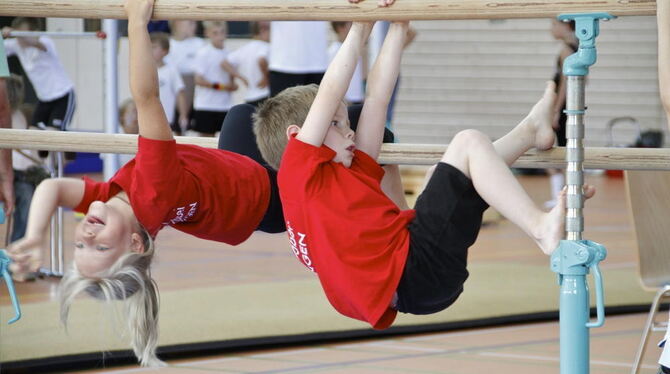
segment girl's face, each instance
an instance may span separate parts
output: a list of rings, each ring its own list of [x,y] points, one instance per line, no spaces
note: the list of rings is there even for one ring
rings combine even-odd
[[[112,266],[121,256],[134,249],[134,235],[138,236],[133,227],[134,222],[123,215],[115,205],[96,201],[90,204],[88,212],[83,220],[76,226],[74,238],[75,242],[74,261],[80,273],[87,277],[94,277]]]

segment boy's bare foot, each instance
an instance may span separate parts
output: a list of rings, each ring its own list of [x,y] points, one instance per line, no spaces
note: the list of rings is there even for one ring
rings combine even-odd
[[[564,239],[565,228],[566,194],[566,189],[564,188],[559,195],[557,203],[552,210],[543,215],[538,226],[538,231],[535,240],[545,254],[550,255],[558,247],[560,240]],[[584,198],[589,200],[595,193],[595,187],[588,185],[584,185]]]
[[[556,97],[554,81],[548,81],[542,98],[534,105],[527,117],[527,123],[531,126],[531,130],[534,134],[535,148],[539,150],[546,150],[553,147],[555,139],[555,134],[552,126],[554,115],[554,108]]]

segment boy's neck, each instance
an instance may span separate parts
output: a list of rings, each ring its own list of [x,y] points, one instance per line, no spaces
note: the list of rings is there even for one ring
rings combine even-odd
[[[189,37],[190,36],[186,35],[174,34],[176,35],[172,35],[172,39],[173,39],[177,41],[182,41],[189,38]]]
[[[219,44],[218,45],[212,42],[209,43],[215,48],[218,49],[224,49],[224,43],[222,42]]]
[[[155,61],[157,67],[160,68],[164,66],[165,64],[163,59],[159,59],[161,60]]]

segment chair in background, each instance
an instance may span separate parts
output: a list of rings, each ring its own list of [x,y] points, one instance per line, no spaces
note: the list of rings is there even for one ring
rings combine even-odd
[[[651,331],[666,331],[668,327],[668,319],[666,315],[661,322],[656,319],[661,303],[670,300],[670,172],[654,171],[627,171],[625,175],[628,200],[638,246],[639,266],[639,273],[642,285],[646,289],[657,291],[652,303],[632,369],[631,374],[637,374],[648,342]]]

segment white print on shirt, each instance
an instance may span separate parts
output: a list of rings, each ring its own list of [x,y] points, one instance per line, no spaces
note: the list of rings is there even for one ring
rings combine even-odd
[[[314,268],[313,268],[306,242],[305,243],[306,234],[301,233],[297,231],[298,239],[296,242],[296,236],[293,229],[290,225],[290,221],[286,221],[287,232],[289,236],[289,241],[293,252],[296,257],[309,269],[313,272],[315,272]]]
[[[188,221],[192,217],[194,216],[197,211],[198,201],[185,206],[174,209],[174,218],[169,219],[164,225],[173,225],[179,223]],[[187,213],[186,208],[189,208]]]

